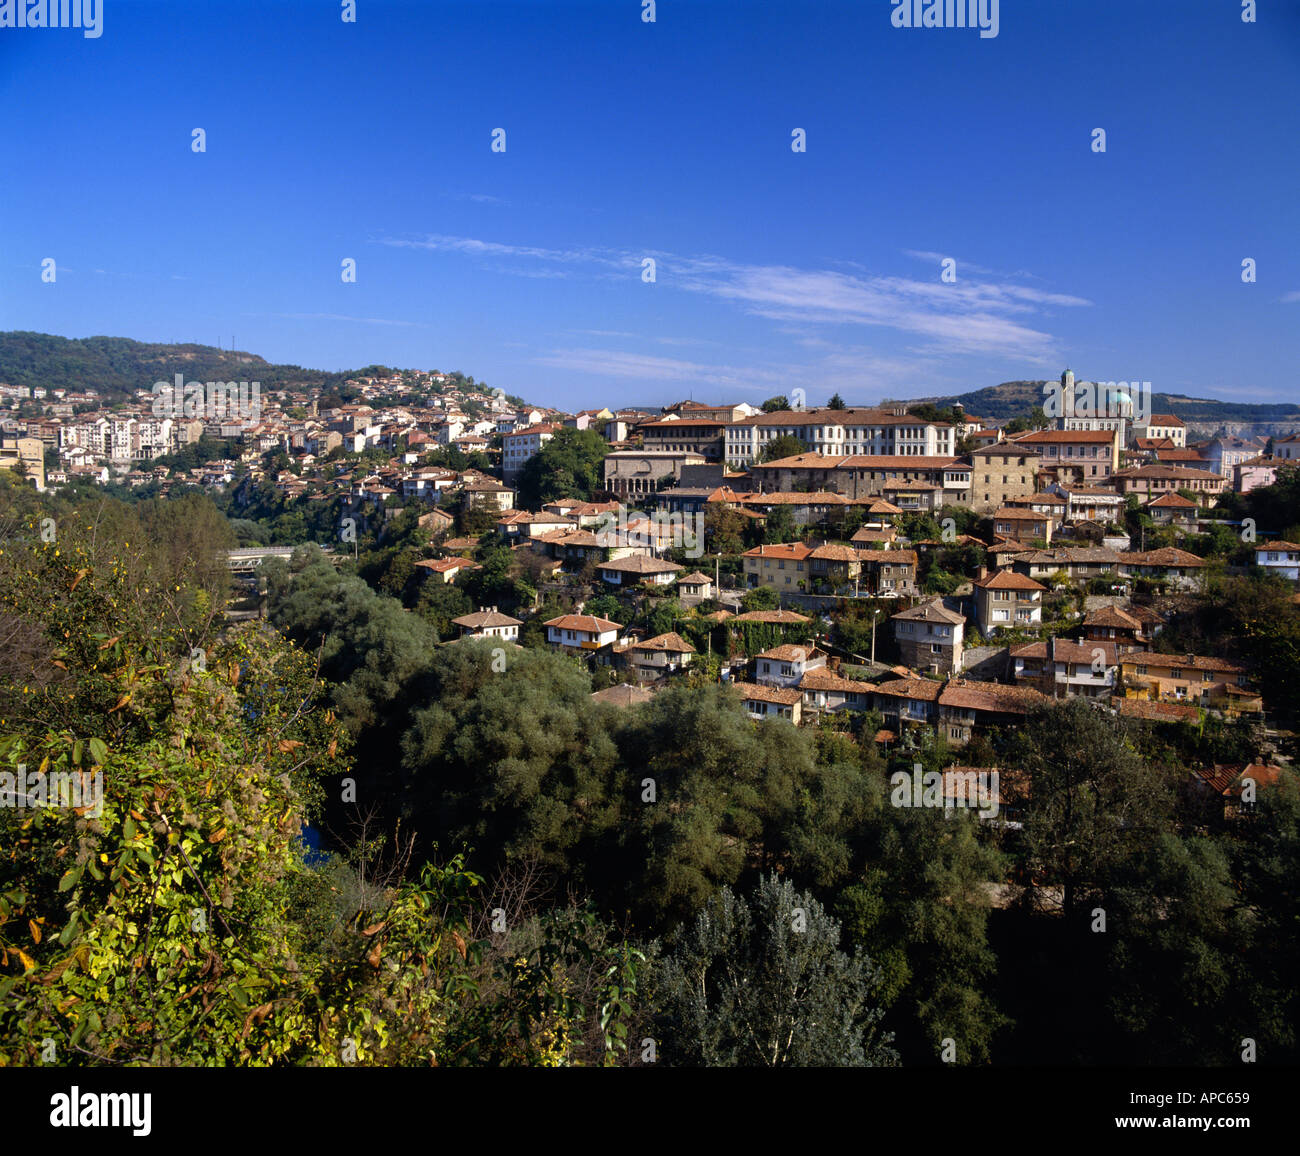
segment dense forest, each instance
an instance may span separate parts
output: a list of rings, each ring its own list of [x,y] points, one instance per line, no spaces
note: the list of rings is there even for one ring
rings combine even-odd
[[[230,521],[202,494],[129,506],[101,497],[46,495],[0,480],[0,778],[59,772],[102,778],[101,808],[0,808],[0,1064],[42,1063],[51,1042],[64,1063],[631,1065],[1233,1064],[1249,1037],[1264,1063],[1295,1062],[1300,920],[1300,795],[1289,772],[1238,823],[1223,822],[1186,793],[1186,758],[1207,736],[1115,718],[1075,699],[1041,708],[1021,727],[980,737],[960,758],[1024,775],[1023,826],[982,823],[970,810],[900,807],[891,801],[891,776],[953,761],[941,739],[887,755],[874,740],[880,717],[852,715],[809,728],[750,720],[735,691],[696,671],[642,705],[622,710],[592,699],[593,675],[540,643],[438,642],[443,633],[397,573],[381,545],[338,567],[310,546],[264,566],[267,620],[226,623],[229,579],[213,553],[237,540]]]

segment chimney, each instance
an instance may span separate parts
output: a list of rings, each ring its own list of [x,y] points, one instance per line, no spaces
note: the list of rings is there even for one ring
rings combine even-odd
[[[977,580],[981,580],[987,577],[988,571],[987,566],[983,565],[979,565],[977,572]]]

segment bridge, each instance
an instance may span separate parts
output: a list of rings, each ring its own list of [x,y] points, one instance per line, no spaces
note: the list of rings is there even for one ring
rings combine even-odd
[[[291,546],[263,546],[233,549],[224,552],[227,566],[233,574],[251,575],[266,558],[282,558],[287,562],[297,547]],[[337,566],[339,559],[329,547],[320,547],[325,555]]]

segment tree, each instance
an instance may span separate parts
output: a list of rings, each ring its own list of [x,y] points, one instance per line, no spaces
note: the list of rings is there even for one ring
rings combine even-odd
[[[891,1066],[898,1061],[889,1037],[876,1027],[882,1012],[871,1002],[879,979],[871,961],[860,953],[850,957],[840,950],[840,928],[813,897],[773,874],[762,879],[746,901],[725,885],[691,924],[679,930],[676,944],[657,969],[656,982],[665,1063],[680,1066]]]
[[[1035,709],[1019,734],[1013,763],[1028,772],[1031,784],[1024,844],[1031,870],[1046,884],[1061,886],[1067,924],[1076,920],[1087,898],[1103,894],[1132,857],[1140,853],[1153,837],[1168,827],[1172,812],[1172,797],[1158,770],[1146,766],[1126,736],[1124,725],[1084,699],[1077,698]]]
[[[609,450],[608,443],[596,431],[562,428],[535,454],[526,462],[517,483],[520,508],[538,509],[547,502],[563,498],[591,500],[604,489],[603,462]]]
[[[768,513],[765,522],[764,538],[767,544],[789,543],[797,537],[796,529],[789,506],[783,505],[776,505]]]
[[[832,410],[843,410],[847,408],[846,404],[839,393],[837,391],[831,398],[828,403],[828,408]]]
[[[778,395],[763,402],[761,408],[764,413],[790,411],[791,407],[787,397],[783,395]]]
[[[804,453],[807,449],[801,440],[791,435],[783,435],[769,441],[764,447],[760,456],[760,461],[769,462]]]

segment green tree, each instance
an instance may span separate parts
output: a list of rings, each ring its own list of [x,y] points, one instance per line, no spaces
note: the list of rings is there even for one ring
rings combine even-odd
[[[782,435],[768,442],[764,447],[760,456],[760,462],[769,462],[801,454],[806,452],[806,447],[800,439],[791,435]]]
[[[892,1066],[897,1060],[889,1035],[879,1032],[880,1010],[872,1004],[878,976],[869,958],[840,951],[840,927],[813,897],[773,874],[762,879],[746,901],[726,886],[678,936],[678,942],[657,968],[656,984],[665,1062],[678,1066]]]

